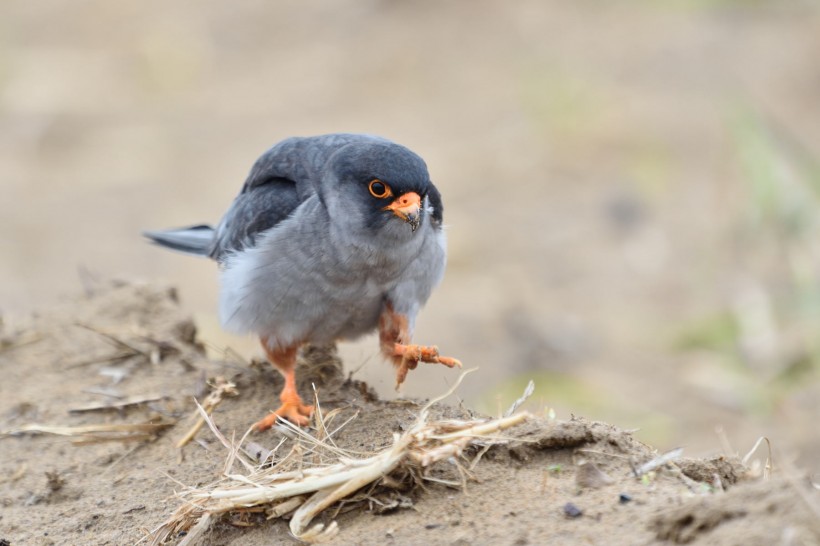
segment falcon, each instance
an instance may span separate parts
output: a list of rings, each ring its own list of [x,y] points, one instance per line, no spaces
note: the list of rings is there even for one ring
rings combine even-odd
[[[381,353],[396,366],[397,389],[419,362],[441,364],[450,368],[462,366],[458,360],[440,355],[437,347],[411,343],[416,316],[442,278],[447,260],[441,195],[431,181],[425,162],[408,148],[379,137],[353,134],[331,134],[322,136],[289,138],[273,146],[255,162],[240,192],[216,228],[206,225],[145,233],[155,244],[214,259],[220,266],[219,318],[224,330],[258,336],[269,361],[284,377],[280,407],[253,425],[258,430],[267,430],[281,417],[303,427],[308,424],[314,406],[305,404],[296,389],[296,354],[303,343],[324,344],[353,339],[378,329]]]

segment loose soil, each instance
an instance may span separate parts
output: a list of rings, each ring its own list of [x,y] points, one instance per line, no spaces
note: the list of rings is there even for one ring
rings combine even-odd
[[[68,426],[102,423],[176,422],[145,441],[97,441],[73,446],[74,438],[45,434],[15,433],[0,438],[0,545],[137,544],[168,517],[181,502],[174,495],[181,485],[203,485],[219,479],[227,453],[206,427],[191,444],[179,450],[174,444],[190,428],[194,402],[207,396],[207,378],[222,376],[236,383],[239,394],[219,404],[212,417],[226,436],[240,436],[273,405],[282,380],[267,363],[243,362],[227,353],[222,359],[207,358],[195,326],[171,288],[121,283],[94,287],[81,297],[43,310],[24,322],[3,328],[0,349],[0,431],[15,431],[32,424]],[[509,441],[485,451],[461,488],[432,482],[402,491],[375,488],[369,497],[328,509],[318,520],[339,522],[340,531],[331,544],[820,544],[820,493],[807,476],[795,469],[774,467],[772,473],[730,457],[674,461],[636,479],[635,469],[661,455],[622,429],[576,416],[565,421],[541,415],[508,432]],[[341,448],[363,452],[380,450],[417,417],[422,402],[414,400],[380,401],[366,384],[346,375],[333,347],[303,353],[299,389],[306,396],[314,384],[326,412],[340,407],[340,420],[356,415],[335,439]],[[295,544],[284,521],[266,521],[261,514],[236,514],[221,519],[207,534],[208,545]],[[108,411],[75,411],[89,405],[126,400],[130,397],[151,401]],[[465,407],[438,404],[432,417],[478,418]],[[448,461],[429,470],[433,478],[462,481],[458,466]],[[251,436],[252,442],[273,448],[283,432],[275,430]],[[480,451],[469,449],[458,463],[467,469]]]

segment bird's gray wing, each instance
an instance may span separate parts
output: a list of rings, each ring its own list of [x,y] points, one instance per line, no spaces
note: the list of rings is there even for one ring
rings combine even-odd
[[[217,228],[215,236],[209,249],[209,256],[221,263],[229,255],[255,245],[258,235],[273,227],[289,216],[301,201],[296,190],[296,182],[283,178],[272,178],[241,193],[237,197]]]
[[[327,160],[339,148],[354,141],[371,137],[343,134],[333,134],[316,137],[287,139],[277,144],[266,152],[255,162],[241,191],[219,224],[208,255],[221,263],[229,255],[254,246],[258,235],[274,227],[290,215],[305,200],[316,193]]]

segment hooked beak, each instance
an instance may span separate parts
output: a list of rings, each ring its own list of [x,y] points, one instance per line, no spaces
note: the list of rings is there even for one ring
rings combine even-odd
[[[398,197],[389,205],[382,210],[391,210],[397,216],[410,224],[412,232],[419,227],[421,220],[421,197],[415,192],[408,192]]]

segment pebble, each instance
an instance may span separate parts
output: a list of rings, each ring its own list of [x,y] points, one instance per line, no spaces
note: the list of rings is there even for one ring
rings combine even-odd
[[[571,502],[569,502],[564,505],[563,510],[565,516],[569,518],[577,518],[583,515],[583,511]]]

